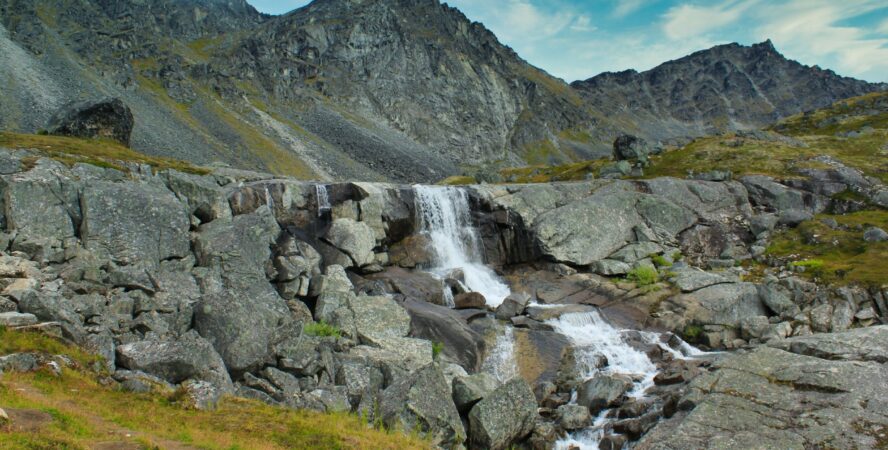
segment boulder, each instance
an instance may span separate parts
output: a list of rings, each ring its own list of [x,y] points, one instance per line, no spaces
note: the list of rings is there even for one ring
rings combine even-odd
[[[529,435],[532,431],[537,417],[537,402],[529,385],[523,379],[515,378],[501,386],[475,405],[469,414],[469,440],[471,447],[476,448],[495,450],[505,449]]]
[[[450,390],[440,369],[435,364],[430,364],[386,388],[381,394],[379,408],[382,420],[388,427],[415,431],[429,439],[433,445],[445,448],[459,447],[465,440],[466,434],[458,413],[450,397]]]
[[[591,423],[592,418],[589,409],[581,405],[570,404],[566,405],[563,405],[557,408],[556,413],[557,422],[560,427],[566,430],[570,431],[582,429],[588,427]]]
[[[472,409],[475,404],[496,390],[499,385],[498,381],[492,375],[482,372],[476,374],[454,378],[452,384],[453,400],[457,408],[460,412],[465,413]]]
[[[173,258],[182,258],[189,255],[191,251],[189,232],[190,222],[187,209],[170,191],[148,184],[95,182],[84,188],[80,200],[83,217],[80,233],[85,247],[92,252],[124,265],[143,263],[157,264],[161,261]]]
[[[511,293],[496,309],[495,317],[500,320],[509,320],[513,317],[523,314],[523,313],[531,298],[527,293],[521,292]]]
[[[376,344],[382,339],[390,337],[406,337],[410,330],[411,319],[407,311],[390,298],[383,296],[365,296],[361,295],[350,301],[350,308],[354,314],[355,326],[358,338],[365,344]]]
[[[483,294],[476,292],[467,292],[459,294],[454,297],[454,304],[456,309],[484,309],[486,306],[486,300]]]
[[[864,233],[864,241],[869,242],[881,242],[888,241],[888,233],[882,229],[877,227],[869,227]]]
[[[632,382],[620,376],[596,375],[595,377],[582,383],[577,392],[577,404],[581,405],[587,408],[591,414],[595,414],[604,409],[615,406],[621,401],[623,397],[632,387]]]
[[[169,341],[149,340],[135,342],[118,346],[116,351],[118,364],[126,369],[143,372],[157,376],[173,384],[178,384],[189,379],[196,379],[210,382],[222,391],[233,391],[233,386],[221,357],[216,352],[210,343],[201,337],[195,331],[190,331],[178,339]]]
[[[411,319],[410,326],[410,336],[442,344],[442,354],[457,362],[467,371],[474,372],[480,368],[485,347],[483,337],[471,328],[459,313],[449,308],[424,302],[408,300],[401,304],[409,313]]]
[[[86,101],[67,105],[58,111],[50,121],[47,127],[48,134],[86,138],[103,138],[115,140],[129,147],[131,134],[134,126],[134,117],[128,106],[119,99],[115,98],[105,98],[103,99]]]
[[[0,313],[0,326],[11,328],[12,327],[20,327],[34,325],[38,323],[37,317],[32,314],[13,312]]]
[[[232,217],[231,209],[226,193],[212,178],[184,173],[173,170],[169,170],[163,173],[167,186],[174,194],[188,206],[190,214],[196,216],[203,224],[217,219]]]
[[[625,134],[617,137],[613,144],[613,155],[615,160],[646,160],[651,151],[650,147],[644,139],[631,135]]]
[[[743,282],[712,285],[690,293],[682,294],[669,298],[661,304],[661,310],[670,312],[680,317],[681,329],[687,323],[719,325],[735,328],[739,327],[740,319],[757,316],[767,316],[767,312],[758,294],[757,286],[753,283]]]
[[[349,256],[355,266],[362,267],[372,264],[375,260],[375,256],[373,250],[376,245],[375,235],[372,229],[365,223],[346,218],[342,218],[335,220],[325,236],[326,241]]]
[[[690,269],[678,271],[675,276],[671,281],[683,292],[693,292],[711,286],[719,284],[728,283],[736,281],[719,274],[690,268]]]
[[[618,179],[629,175],[632,171],[632,165],[627,161],[619,161],[603,166],[599,171],[599,177],[606,179]]]

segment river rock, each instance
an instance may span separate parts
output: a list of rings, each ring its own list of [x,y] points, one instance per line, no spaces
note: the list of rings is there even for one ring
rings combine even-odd
[[[484,309],[486,306],[486,300],[483,294],[476,292],[468,292],[459,294],[454,297],[455,309]]]
[[[221,357],[216,352],[211,345],[194,331],[190,331],[178,339],[169,341],[147,340],[117,346],[117,361],[122,367],[155,375],[171,383],[177,384],[191,378],[207,381],[224,391],[233,391],[233,386]]]
[[[588,427],[590,424],[592,419],[588,408],[584,406],[572,404],[564,405],[557,408],[556,413],[557,422],[560,427],[566,430],[571,431]]]
[[[480,448],[494,450],[505,449],[530,434],[533,429],[537,414],[537,404],[533,393],[528,384],[520,378],[516,378],[501,386],[474,406],[469,414],[469,441],[472,448]]]
[[[632,387],[631,381],[618,376],[596,375],[595,377],[582,383],[577,392],[577,403],[587,408],[591,414],[596,414],[603,409],[615,406],[621,401],[625,393],[629,391]]]
[[[388,427],[395,427],[405,430],[413,430],[430,439],[431,444],[445,448],[458,447],[464,442],[466,434],[457,411],[450,396],[450,390],[440,369],[435,364],[429,364],[407,377],[391,385],[382,392],[379,406],[382,420]]]
[[[523,313],[531,298],[527,293],[521,292],[511,293],[495,310],[495,317],[500,320],[508,320]]]

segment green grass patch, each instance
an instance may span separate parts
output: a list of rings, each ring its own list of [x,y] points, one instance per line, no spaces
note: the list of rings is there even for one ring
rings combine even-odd
[[[440,342],[433,342],[432,345],[433,359],[437,360],[444,348],[444,343]]]
[[[63,354],[68,356],[82,366],[89,367],[102,360],[101,357],[91,354],[57,339],[40,332],[18,331],[7,330],[5,327],[0,326],[0,355],[5,355],[15,353],[41,352],[51,354]]]
[[[842,284],[857,284],[871,286],[881,286],[888,283],[888,273],[885,269],[885,261],[888,261],[888,242],[864,242],[863,237],[864,231],[869,227],[888,228],[888,210],[869,210],[842,215],[819,215],[812,220],[801,223],[798,227],[777,232],[767,250],[767,255],[792,266],[806,268],[800,275],[810,278],[817,278],[827,283]],[[820,221],[827,218],[834,219],[839,225],[835,230]]]
[[[323,321],[319,321],[321,322],[306,324],[303,331],[310,336],[327,337],[334,337],[338,338],[341,337],[341,331],[338,327],[329,324]]]
[[[661,255],[653,254],[650,257],[653,263],[659,268],[665,268],[672,267],[673,263]]]
[[[453,186],[460,185],[465,185],[478,184],[474,177],[461,175],[459,176],[452,176],[445,179],[439,182],[438,184],[443,185]]]
[[[184,408],[172,401],[168,394],[136,394],[119,390],[102,382],[101,377],[90,371],[65,369],[58,378],[42,372],[30,373],[6,373],[0,380],[0,407],[7,409],[26,409],[47,413],[51,419],[36,429],[23,432],[0,426],[0,449],[83,449],[96,448],[98,444],[119,440],[140,445],[144,448],[171,448],[186,444],[191,448],[220,450],[237,449],[347,449],[356,448],[389,449],[422,449],[432,447],[428,442],[406,434],[374,428],[355,415],[343,413],[327,414],[274,407],[256,401],[225,397],[215,411],[200,411]],[[46,343],[46,352],[63,354],[76,359],[82,357],[82,351],[54,340],[45,340],[30,333],[4,331],[1,340],[4,350],[34,350],[35,343]]]
[[[698,325],[688,324],[682,331],[682,337],[686,342],[694,344],[699,342],[701,339],[704,331],[702,327]]]
[[[634,282],[637,286],[642,287],[650,286],[656,283],[659,279],[659,274],[656,268],[648,266],[640,266],[631,270],[630,270],[626,277],[627,281]]]
[[[69,137],[0,132],[0,147],[30,150],[34,152],[70,165],[78,163],[84,163],[107,168],[112,168],[123,171],[128,171],[121,163],[128,162],[150,165],[158,170],[171,169],[194,174],[208,174],[208,170],[194,166],[186,162],[172,159],[149,156],[135,151],[111,140],[103,139],[85,139]]]

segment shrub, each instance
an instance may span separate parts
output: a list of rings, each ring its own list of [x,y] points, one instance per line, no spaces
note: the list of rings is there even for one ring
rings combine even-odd
[[[704,330],[701,326],[697,325],[687,325],[682,332],[683,339],[690,343],[697,343],[700,339]]]
[[[334,337],[338,338],[341,337],[341,330],[336,326],[328,324],[323,321],[315,323],[306,324],[303,331],[310,336],[330,337]]]
[[[640,266],[631,270],[627,275],[627,280],[635,283],[640,287],[652,285],[658,281],[659,277],[658,271],[654,268],[649,266]]]

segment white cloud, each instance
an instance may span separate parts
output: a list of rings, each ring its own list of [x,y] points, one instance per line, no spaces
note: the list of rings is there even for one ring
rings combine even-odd
[[[877,29],[878,32],[884,34],[888,34],[888,18],[886,18],[879,26]]]
[[[567,29],[578,20],[579,14],[571,10],[564,10],[559,8],[545,9],[538,7],[536,3],[529,0],[506,0],[502,2],[496,2],[472,0],[451,0],[450,4],[457,7],[476,20],[480,20],[504,42],[515,47],[520,47],[525,43],[538,42],[552,37]]]
[[[713,6],[700,6],[689,4],[683,4],[670,8],[664,16],[663,31],[668,38],[675,40],[685,39],[703,35],[738,21],[747,10],[756,4],[759,0],[746,0],[742,1],[730,0]]]
[[[646,0],[618,0],[613,12],[613,17],[618,18],[622,18],[627,16],[635,12],[641,8],[644,4]]]
[[[598,28],[591,24],[591,18],[586,15],[581,15],[576,18],[570,28],[571,31],[584,33],[594,31]]]

